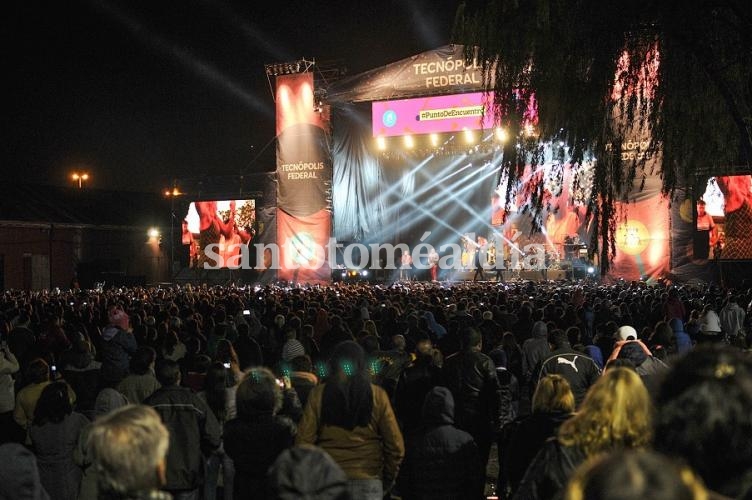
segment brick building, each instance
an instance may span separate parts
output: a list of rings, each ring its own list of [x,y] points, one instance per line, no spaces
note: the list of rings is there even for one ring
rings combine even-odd
[[[0,289],[37,289],[68,288],[75,277],[86,288],[98,281],[105,281],[111,284],[153,283],[169,280],[170,203],[158,194],[146,193],[134,193],[35,185],[0,186]],[[150,229],[157,229],[158,235],[147,235]],[[181,229],[172,227],[173,235]]]

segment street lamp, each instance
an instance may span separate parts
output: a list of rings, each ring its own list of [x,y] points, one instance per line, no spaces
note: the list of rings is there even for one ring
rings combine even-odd
[[[74,181],[77,181],[78,185],[78,188],[81,189],[83,185],[83,183],[89,179],[89,174],[85,172],[82,173],[74,172],[71,176]]]
[[[183,194],[174,183],[172,189],[165,189],[164,193],[165,197],[169,198],[171,202],[170,234],[170,262],[169,266],[170,274],[170,279],[172,282],[174,267],[174,245],[175,241],[174,236],[175,214],[175,199]]]

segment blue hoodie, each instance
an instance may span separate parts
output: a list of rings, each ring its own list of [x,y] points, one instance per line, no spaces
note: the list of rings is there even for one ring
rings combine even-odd
[[[676,344],[678,354],[684,354],[692,349],[692,342],[688,333],[684,331],[683,321],[677,318],[671,319],[669,324],[673,331],[674,337]]]

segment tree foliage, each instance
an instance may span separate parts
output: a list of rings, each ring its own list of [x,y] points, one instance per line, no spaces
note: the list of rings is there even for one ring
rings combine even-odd
[[[542,143],[563,141],[569,151],[560,150],[561,164],[574,170],[577,183],[584,164],[591,162],[594,168],[587,212],[594,229],[589,251],[600,253],[603,273],[615,252],[616,202],[628,200],[650,175],[660,175],[663,194],[672,195],[676,187],[700,185],[707,176],[735,169],[748,170],[752,155],[752,10],[747,0],[466,0],[458,9],[453,39],[468,46],[467,59],[474,58],[483,65],[486,88],[492,93],[495,120],[519,139],[519,147],[512,141],[505,148],[505,171],[513,182],[527,165],[541,160]],[[635,133],[651,138],[638,155],[623,162],[624,144],[635,139]],[[537,102],[538,119],[533,136],[525,135],[526,113],[531,97]]]

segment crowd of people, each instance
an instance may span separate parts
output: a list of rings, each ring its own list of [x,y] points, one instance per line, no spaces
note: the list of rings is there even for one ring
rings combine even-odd
[[[185,286],[30,292],[6,290],[0,300],[0,498],[107,499],[164,498],[187,499],[480,499],[488,495],[516,499],[660,499],[752,498],[752,288],[728,290],[713,286],[674,286],[641,282],[598,283],[408,283],[385,284],[341,283],[327,285]],[[498,477],[486,475],[492,451],[498,454]]]

